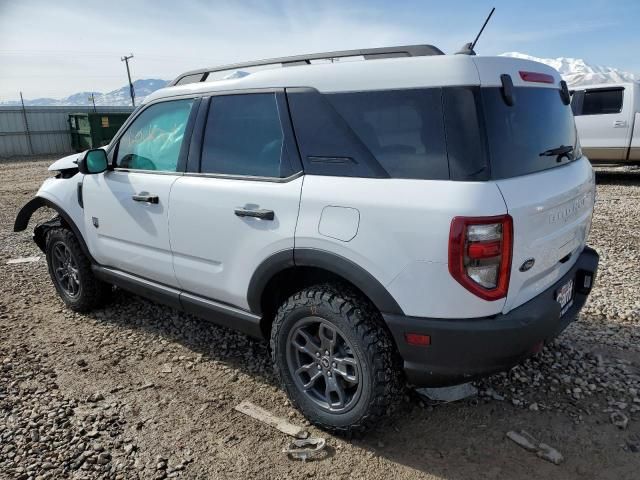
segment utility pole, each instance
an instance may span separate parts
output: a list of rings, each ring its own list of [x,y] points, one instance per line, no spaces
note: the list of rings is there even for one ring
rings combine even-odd
[[[134,57],[132,53],[128,56],[121,57],[121,61],[124,61],[126,65],[127,72],[129,83],[130,91],[130,95],[132,103],[132,106],[135,107],[135,94],[133,85],[131,79],[130,71],[128,62],[129,60],[130,59]]]
[[[88,98],[88,100],[92,101],[93,105],[94,112],[98,111],[96,110],[95,97],[93,91]]]
[[[22,92],[20,90],[20,96],[22,108],[23,117],[25,129],[25,132],[27,137],[29,149],[30,154],[33,155],[34,153],[32,141],[31,137],[31,133],[29,128],[26,110],[24,103]]]

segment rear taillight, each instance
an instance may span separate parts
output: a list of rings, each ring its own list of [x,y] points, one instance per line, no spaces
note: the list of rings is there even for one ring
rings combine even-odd
[[[513,222],[510,214],[490,217],[456,217],[452,220],[449,241],[449,270],[452,276],[462,285],[477,296],[486,300],[496,300],[507,296],[510,275],[513,234]]]

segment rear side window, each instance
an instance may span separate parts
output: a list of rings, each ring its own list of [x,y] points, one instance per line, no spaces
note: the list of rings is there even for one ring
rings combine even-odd
[[[624,89],[619,88],[615,89],[604,89],[588,90],[576,92],[573,98],[572,107],[575,116],[589,115],[616,114],[622,112],[623,100],[623,95]]]
[[[443,120],[441,89],[419,89],[415,90],[399,90],[328,94],[327,98],[333,107],[381,166],[393,178],[422,179],[449,179]]]
[[[201,161],[201,173],[269,177],[283,177],[290,174],[290,167],[285,160],[284,137],[275,93],[214,96],[211,101],[203,142]]]

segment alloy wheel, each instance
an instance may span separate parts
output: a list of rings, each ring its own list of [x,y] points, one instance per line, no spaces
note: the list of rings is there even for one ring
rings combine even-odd
[[[58,284],[66,294],[73,298],[78,296],[80,292],[80,278],[79,269],[76,261],[67,246],[62,242],[58,242],[53,245],[51,252],[51,256],[53,271]]]
[[[333,324],[323,318],[314,316],[303,318],[296,323],[288,336],[287,351],[287,362],[294,381],[299,390],[321,408],[332,413],[343,413],[349,410],[356,404],[361,392],[361,379],[362,373],[360,364],[352,346],[343,333]]]

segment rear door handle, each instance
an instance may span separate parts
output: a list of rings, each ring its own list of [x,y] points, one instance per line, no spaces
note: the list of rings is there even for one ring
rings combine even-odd
[[[159,197],[156,195],[152,195],[144,193],[140,194],[137,194],[132,196],[133,201],[142,202],[154,204],[158,204],[159,202]]]
[[[235,215],[239,217],[253,217],[265,220],[274,220],[275,215],[273,210],[261,209],[253,210],[242,208],[235,208]]]
[[[614,128],[623,128],[627,127],[628,124],[627,121],[623,121],[619,120],[618,121],[614,121]]]

